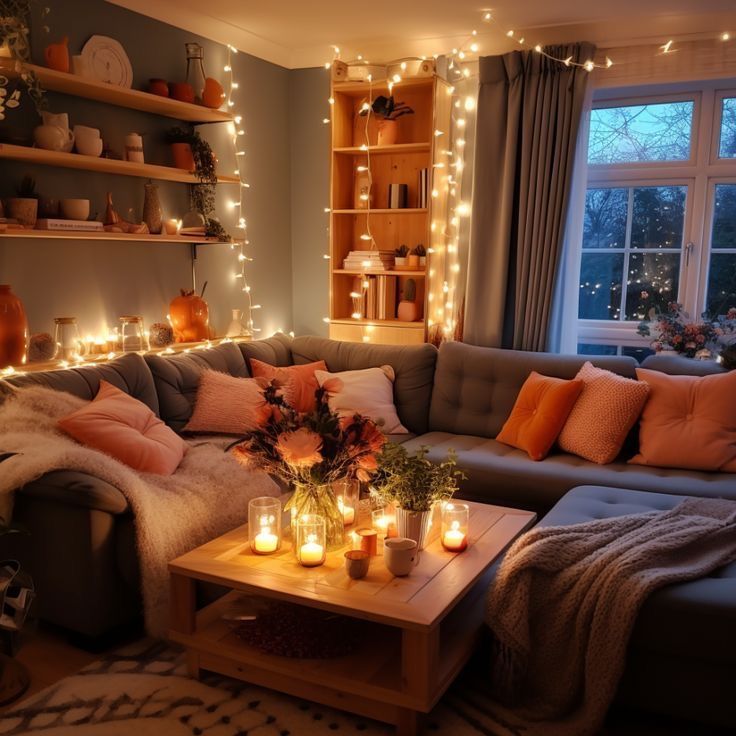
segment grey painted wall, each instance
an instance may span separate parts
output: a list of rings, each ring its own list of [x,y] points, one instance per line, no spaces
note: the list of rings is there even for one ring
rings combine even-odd
[[[32,332],[51,330],[54,315],[77,315],[82,333],[98,332],[103,324],[114,325],[121,314],[142,314],[147,324],[165,317],[170,299],[190,281],[190,253],[187,245],[48,240],[4,239],[0,241],[0,282],[12,284],[15,292],[24,300]],[[293,90],[288,70],[242,53],[234,57],[234,68],[240,85],[237,109],[244,117],[246,158],[241,164],[252,187],[246,193],[245,211],[254,261],[249,268],[254,300],[264,306],[256,319],[266,335],[279,328],[290,329],[293,315],[291,280],[292,275],[290,101]],[[34,58],[39,63],[46,44],[68,34],[72,53],[77,53],[91,34],[111,35],[122,43],[132,61],[135,88],[144,88],[150,76],[183,81],[186,69],[184,41],[197,40],[205,47],[205,69],[209,75],[222,78],[226,52],[223,46],[99,0],[48,0],[50,35],[46,37],[36,21],[32,35]],[[104,193],[111,190],[118,211],[125,216],[131,207],[141,217],[144,180],[1,161],[0,166],[0,197],[11,195],[17,182],[27,172],[36,178],[39,191],[46,196],[91,198],[93,212],[104,210]],[[68,111],[72,122],[101,128],[107,143],[121,151],[126,132],[144,133],[146,160],[151,163],[171,164],[162,134],[177,121],[57,94],[49,94],[49,108],[55,112]],[[225,329],[232,307],[244,307],[243,295],[235,278],[235,257],[227,244],[202,246],[196,269],[199,285],[208,280],[207,296],[213,324],[219,332]],[[179,217],[187,208],[187,185],[159,182],[165,214]],[[204,126],[225,173],[235,168],[224,126]],[[12,125],[30,131],[35,123],[27,104],[0,123],[0,138]],[[234,197],[234,186],[218,186],[219,204]],[[233,212],[222,206],[217,208],[224,225],[234,225]]]
[[[329,288],[329,262],[322,257],[329,251],[329,215],[323,211],[329,204],[330,126],[321,122],[329,113],[328,99],[330,87],[329,72],[322,68],[294,70],[290,73],[291,130],[291,198],[294,329],[297,334],[312,334],[327,335],[328,326],[322,320],[328,314]]]

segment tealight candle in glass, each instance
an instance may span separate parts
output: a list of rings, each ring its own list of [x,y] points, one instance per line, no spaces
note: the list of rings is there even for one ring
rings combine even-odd
[[[282,513],[279,499],[271,497],[259,497],[250,500],[248,507],[248,519],[249,539],[251,551],[257,554],[270,554],[277,551],[281,544],[281,527]]]
[[[398,535],[395,512],[392,507],[385,507],[372,512],[372,528],[377,532],[379,539],[378,538],[379,547],[382,545],[383,539],[388,538],[397,537]]]
[[[343,479],[332,483],[332,488],[336,497],[338,508],[343,518],[343,523],[345,527],[353,525],[357,520],[360,489],[359,481],[352,479]]]
[[[442,510],[441,523],[441,541],[444,548],[449,551],[454,552],[462,552],[467,548],[468,544],[469,506],[466,504],[452,502],[446,504]]]
[[[302,566],[309,567],[315,567],[323,564],[326,557],[326,527],[324,518],[318,515],[309,514],[298,517],[296,525],[296,538],[294,547],[297,559]]]

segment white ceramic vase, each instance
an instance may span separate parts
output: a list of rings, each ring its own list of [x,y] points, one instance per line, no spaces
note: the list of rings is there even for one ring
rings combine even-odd
[[[396,509],[397,532],[399,537],[411,539],[417,542],[418,549],[424,549],[428,535],[432,513],[432,511],[423,511],[419,512],[400,508]]]
[[[242,311],[239,309],[232,309],[232,318],[227,328],[226,333],[226,337],[236,337],[244,335],[244,328],[242,322]]]

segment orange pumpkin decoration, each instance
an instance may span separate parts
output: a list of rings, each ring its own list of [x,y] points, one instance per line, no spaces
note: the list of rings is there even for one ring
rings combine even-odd
[[[202,102],[204,106],[213,109],[219,109],[225,98],[225,93],[223,87],[217,80],[209,77],[205,79],[205,84],[202,93]]]
[[[171,322],[174,330],[176,342],[192,342],[204,340],[210,338],[209,323],[209,312],[207,302],[192,290],[180,289],[180,296],[176,297],[171,301],[169,311]]]
[[[10,285],[0,285],[0,368],[12,365],[18,365],[26,363],[26,350],[28,327],[25,311],[21,300],[12,292]]]

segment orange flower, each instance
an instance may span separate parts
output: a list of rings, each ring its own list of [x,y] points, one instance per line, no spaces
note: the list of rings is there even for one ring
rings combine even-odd
[[[367,444],[371,451],[375,452],[381,449],[386,441],[386,437],[371,420],[365,424],[363,429],[362,440]]]
[[[358,467],[366,471],[371,472],[375,472],[378,468],[378,463],[376,457],[372,454],[368,454],[360,457],[357,462]]]
[[[323,460],[320,451],[322,444],[322,440],[317,434],[305,427],[292,432],[286,432],[279,435],[275,447],[278,452],[287,464],[299,468],[309,468]]]

